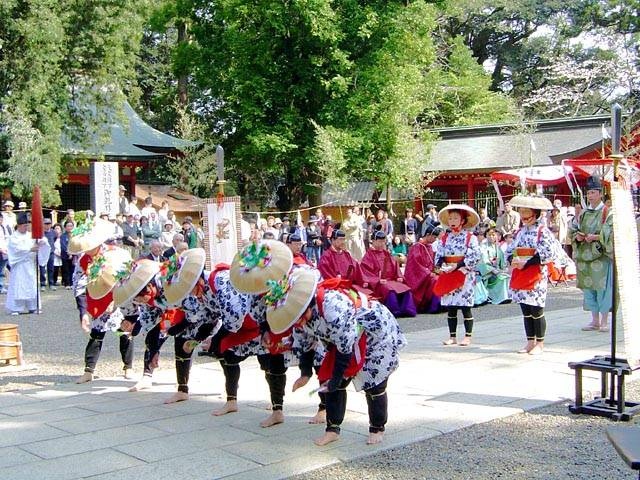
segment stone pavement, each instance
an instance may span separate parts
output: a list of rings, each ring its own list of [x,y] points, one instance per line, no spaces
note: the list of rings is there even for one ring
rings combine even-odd
[[[62,384],[52,388],[0,393],[0,478],[13,480],[42,478],[48,480],[89,478],[93,480],[185,478],[189,480],[230,479],[277,479],[399,446],[573,397],[574,378],[567,362],[584,360],[609,351],[609,334],[579,331],[586,317],[579,308],[549,312],[546,350],[543,356],[520,355],[514,352],[524,344],[521,318],[490,320],[477,325],[472,347],[443,347],[441,342],[447,335],[444,328],[406,334],[410,345],[402,352],[400,368],[389,381],[389,421],[383,445],[365,446],[368,422],[365,395],[349,391],[348,410],[340,440],[319,449],[311,441],[323,431],[323,427],[306,423],[316,409],[317,397],[309,394],[316,382],[295,393],[288,392],[285,398],[286,423],[265,430],[257,423],[269,414],[267,386],[254,358],[243,363],[239,394],[240,412],[216,418],[209,413],[223,403],[224,380],[218,362],[202,363],[202,358],[193,366],[190,401],[166,406],[163,402],[175,389],[174,369],[157,370],[153,390],[131,394],[126,389],[133,383],[119,378],[100,379],[86,385]],[[585,389],[596,391],[600,385],[595,373],[585,373]],[[288,375],[288,386],[297,378],[298,368],[291,368]],[[164,362],[167,368],[172,347],[168,344]]]

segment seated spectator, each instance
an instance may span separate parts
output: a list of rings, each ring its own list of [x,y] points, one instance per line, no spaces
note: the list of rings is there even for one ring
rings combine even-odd
[[[509,297],[508,292],[508,286],[509,280],[508,267],[504,253],[500,247],[498,241],[498,235],[495,228],[490,228],[487,233],[487,240],[480,247],[482,256],[481,261],[478,267],[482,281],[487,290],[489,303],[498,304],[508,301]]]
[[[416,309],[411,293],[411,289],[405,282],[399,265],[393,256],[387,251],[385,233],[381,231],[375,231],[371,247],[365,254],[361,262],[362,275],[364,280],[373,291],[375,297],[379,298],[396,317],[415,317]]]

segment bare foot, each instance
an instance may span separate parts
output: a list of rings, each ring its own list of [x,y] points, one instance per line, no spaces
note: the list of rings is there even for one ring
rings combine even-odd
[[[530,356],[531,355],[539,355],[543,353],[543,346],[539,343],[537,343],[535,347],[528,352]]]
[[[129,380],[134,378],[134,374],[132,369],[130,368],[125,368],[123,374],[124,378]]]
[[[522,354],[528,354],[534,348],[536,344],[535,341],[528,341],[526,345],[520,350],[519,349],[517,353]]]
[[[77,379],[75,383],[78,384],[82,384],[90,382],[94,379],[93,374],[88,372],[85,372],[84,374]]]
[[[130,388],[129,389],[130,392],[135,392],[151,388],[152,386],[152,377],[151,377],[147,375],[143,375],[143,376],[135,385]]]
[[[339,434],[334,432],[325,432],[324,435],[314,440],[314,443],[318,446],[323,446],[338,440],[339,438]]]
[[[222,408],[215,410],[211,413],[211,415],[216,416],[221,416],[225,415],[229,413],[233,413],[238,411],[237,400],[228,400],[223,406]]]
[[[260,423],[261,428],[267,428],[279,424],[284,423],[285,418],[282,410],[273,410],[272,414]]]
[[[369,436],[366,443],[367,445],[371,445],[380,443],[383,441],[384,433],[385,432],[379,432],[375,433],[369,433]]]
[[[318,412],[310,419],[308,421],[309,424],[322,424],[326,423],[326,410],[318,410]]]
[[[455,337],[452,337],[448,339],[444,341],[443,340],[443,345],[448,346],[457,344],[457,341]]]
[[[469,346],[471,343],[471,337],[469,336],[465,336],[461,342],[458,344],[461,346]]]
[[[170,397],[166,399],[163,403],[166,404],[170,404],[189,400],[189,394],[184,392],[176,392]]]

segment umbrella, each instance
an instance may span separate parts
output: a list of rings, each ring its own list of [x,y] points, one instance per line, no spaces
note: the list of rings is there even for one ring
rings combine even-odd
[[[33,239],[39,239],[44,237],[44,221],[42,207],[41,194],[39,186],[35,186],[33,192],[31,212],[31,221],[32,225],[31,234]]]

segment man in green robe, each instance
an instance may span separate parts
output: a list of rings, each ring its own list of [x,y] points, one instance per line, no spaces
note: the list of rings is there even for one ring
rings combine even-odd
[[[577,273],[577,287],[583,290],[584,298],[583,309],[592,313],[592,322],[581,329],[590,330],[608,331],[608,316],[612,306],[613,280],[612,282],[613,230],[613,221],[611,213],[602,200],[602,184],[597,177],[588,177],[586,186],[587,208],[583,211],[578,220],[571,223],[570,232],[576,263]]]

